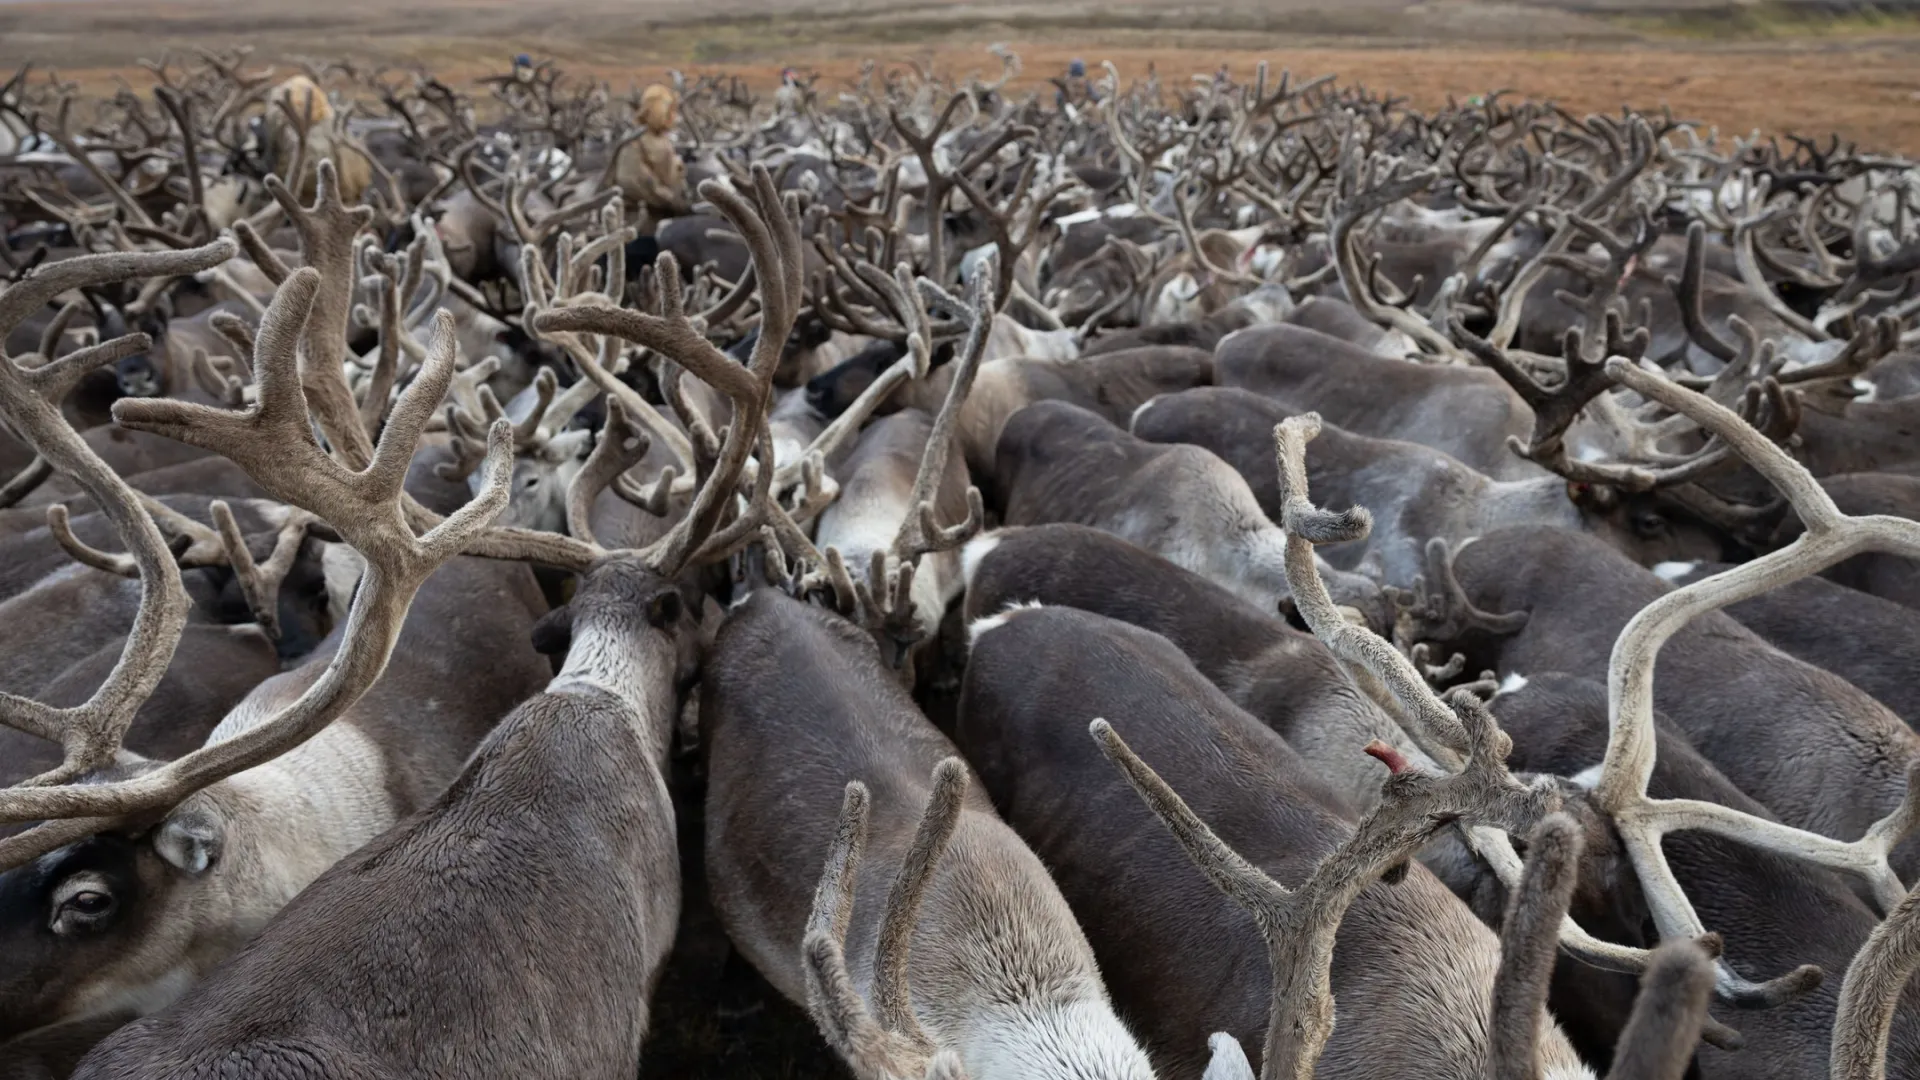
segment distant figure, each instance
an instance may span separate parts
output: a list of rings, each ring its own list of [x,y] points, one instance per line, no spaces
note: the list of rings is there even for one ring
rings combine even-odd
[[[805,101],[806,88],[802,85],[794,69],[788,66],[781,71],[781,85],[773,97],[778,115],[789,116],[798,114]]]
[[[352,142],[340,125],[325,91],[305,75],[295,75],[271,90],[263,123],[263,136],[273,173],[281,177],[304,205],[314,198],[318,162],[324,158],[334,161],[342,199],[349,207],[360,202],[372,178],[371,162],[364,150]],[[302,126],[306,128],[306,146],[303,160],[300,151]]]
[[[1086,64],[1081,58],[1070,59],[1065,79],[1052,79],[1058,89],[1056,93],[1056,103],[1058,107],[1064,108],[1071,104],[1087,101],[1097,101],[1098,99],[1086,75]]]
[[[645,130],[636,138],[622,146],[614,163],[614,181],[633,214],[641,235],[652,235],[660,220],[691,213],[685,167],[670,137],[677,123],[677,97],[669,87],[655,83],[643,90],[637,118]]]

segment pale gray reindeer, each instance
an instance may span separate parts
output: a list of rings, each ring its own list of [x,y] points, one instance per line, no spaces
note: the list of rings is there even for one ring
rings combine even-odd
[[[787,998],[806,1005],[827,1039],[861,1080],[1151,1078],[1146,1057],[1112,1008],[1089,946],[1044,866],[969,785],[951,744],[925,719],[860,627],[770,590],[760,590],[733,613],[716,638],[703,691],[702,732],[708,743],[708,873],[721,921],[747,957]]]

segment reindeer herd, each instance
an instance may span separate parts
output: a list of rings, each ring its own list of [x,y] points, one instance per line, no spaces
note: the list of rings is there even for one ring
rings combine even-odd
[[[797,75],[764,100],[728,77],[673,78],[689,214],[637,217],[617,178],[639,103],[540,63],[471,84],[339,64],[286,77],[234,53],[151,64],[152,87],[97,99],[30,69],[0,87],[0,783],[0,1077],[634,1077],[688,897],[710,907],[733,952],[806,1015],[858,1080],[1920,1077],[1920,893],[1920,735],[1920,165],[1838,143],[1727,137],[1667,114],[1584,115],[1496,95],[1431,111],[1330,80],[1059,81],[1057,94],[1016,93],[1017,56],[990,78],[871,66],[837,89]]]

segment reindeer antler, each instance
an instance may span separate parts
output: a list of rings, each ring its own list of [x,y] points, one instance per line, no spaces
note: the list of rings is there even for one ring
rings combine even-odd
[[[959,821],[967,784],[966,769],[958,758],[945,758],[935,767],[927,806],[887,898],[874,963],[873,1006],[871,1010],[854,987],[843,951],[852,913],[858,872],[867,840],[870,799],[866,786],[858,780],[848,783],[836,833],[817,889],[802,946],[809,1010],[825,1037],[861,1080],[883,1080],[943,1076],[963,1080],[965,1074],[952,1052],[939,1052],[912,1011],[908,975],[909,952],[922,900]]]

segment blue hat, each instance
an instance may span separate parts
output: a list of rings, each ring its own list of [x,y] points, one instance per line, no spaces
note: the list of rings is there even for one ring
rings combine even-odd
[[[529,54],[521,53],[516,56],[514,62],[516,67],[532,67],[533,63]]]
[[[1072,77],[1084,77],[1086,73],[1086,67],[1084,61],[1080,59],[1074,59],[1069,62],[1068,74]]]

